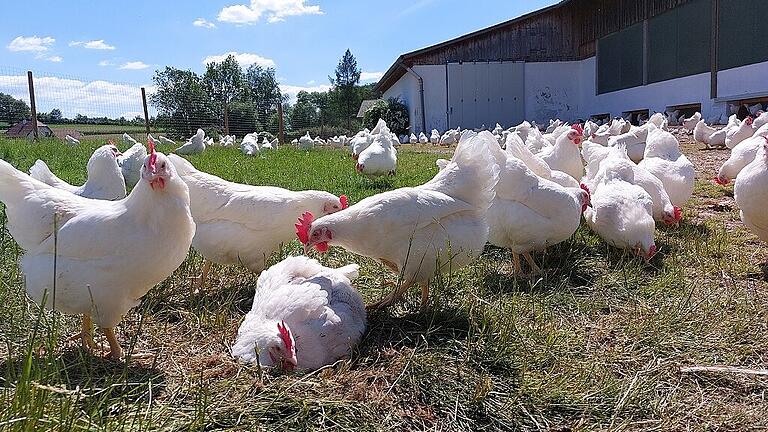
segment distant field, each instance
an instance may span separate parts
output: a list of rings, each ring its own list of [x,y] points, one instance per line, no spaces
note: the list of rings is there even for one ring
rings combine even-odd
[[[251,305],[257,276],[237,267],[215,267],[206,291],[191,296],[189,278],[199,273],[201,260],[194,251],[171,277],[150,291],[118,328],[118,338],[135,349],[156,354],[156,359],[113,362],[86,353],[65,338],[79,330],[76,317],[42,311],[26,297],[17,262],[20,252],[5,226],[4,212],[0,212],[0,407],[0,430],[156,430],[434,430],[457,431],[498,430],[741,430],[766,428],[767,378],[736,374],[683,373],[681,366],[720,364],[762,369],[768,357],[768,285],[763,266],[768,250],[741,225],[731,190],[712,185],[709,178],[728,153],[700,151],[688,141],[683,149],[693,160],[699,172],[694,197],[684,210],[685,219],[678,228],[657,227],[658,255],[649,263],[610,247],[583,225],[570,240],[535,256],[545,272],[533,278],[515,276],[509,252],[491,247],[473,264],[433,283],[434,301],[428,313],[418,313],[418,295],[391,310],[369,316],[369,331],[351,359],[316,373],[284,375],[236,363],[228,352],[242,318]],[[215,147],[188,159],[199,168],[234,181],[347,194],[353,203],[384,190],[423,183],[436,173],[435,159],[450,156],[443,149],[403,146],[399,152],[397,177],[372,182],[355,174],[350,154],[342,150],[300,151],[287,147],[249,159],[235,149]],[[40,157],[63,179],[79,184],[85,180],[85,163],[99,141],[85,140],[76,148],[52,140],[33,145],[0,139],[0,157],[25,171]],[[367,302],[382,298],[395,278],[378,263],[334,247],[322,260],[326,265],[361,264],[361,277],[354,282]],[[271,258],[271,263],[302,251],[294,241]]]

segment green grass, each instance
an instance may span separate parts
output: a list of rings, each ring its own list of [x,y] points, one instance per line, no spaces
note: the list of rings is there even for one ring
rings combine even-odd
[[[534,279],[513,277],[509,252],[491,247],[472,265],[434,282],[434,305],[428,313],[419,314],[417,292],[403,305],[369,316],[369,331],[351,359],[313,374],[283,375],[236,364],[228,354],[240,321],[250,306],[257,276],[235,267],[215,267],[208,289],[191,297],[189,277],[199,273],[200,257],[195,253],[166,281],[153,289],[119,326],[118,338],[139,350],[157,353],[156,359],[113,362],[90,355],[65,338],[77,330],[76,318],[41,310],[27,299],[16,262],[20,252],[5,228],[0,231],[0,430],[76,429],[189,430],[231,429],[240,430],[493,430],[716,429],[739,430],[768,427],[765,397],[768,380],[735,375],[684,374],[680,366],[719,364],[763,368],[768,354],[768,286],[761,264],[766,258],[765,247],[741,226],[735,206],[713,213],[706,200],[732,200],[726,192],[702,182],[685,212],[685,222],[677,229],[660,227],[656,235],[661,252],[648,264],[605,245],[600,239],[583,227],[569,240],[536,257],[546,272]],[[344,193],[354,202],[386,189],[422,183],[436,173],[435,160],[445,154],[400,150],[397,177],[373,182],[355,175],[352,161],[346,152],[325,150],[302,152],[287,148],[250,159],[233,149],[214,148],[190,159],[198,168],[240,182]],[[84,162],[99,142],[87,141],[75,149],[55,142],[0,141],[0,157],[25,170],[38,158],[44,159],[59,176],[76,183],[85,180]],[[368,302],[379,298],[395,278],[374,261],[335,248],[321,260],[327,265],[362,264],[356,285]],[[301,251],[295,241],[270,259],[272,263]]]

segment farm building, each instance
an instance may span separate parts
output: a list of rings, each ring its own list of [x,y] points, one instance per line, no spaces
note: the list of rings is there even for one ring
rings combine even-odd
[[[5,132],[5,136],[9,138],[23,138],[32,139],[34,130],[32,122],[28,120],[22,120],[22,121],[12,126]],[[55,135],[52,129],[48,126],[39,121],[37,122],[38,134],[39,137],[52,137]]]
[[[555,117],[567,120],[584,119],[594,116],[663,112],[671,108],[698,109],[710,122],[725,119],[735,105],[768,101],[768,45],[763,42],[762,23],[768,22],[768,2],[741,0],[564,0],[555,5],[449,41],[401,55],[375,86],[387,98],[398,97],[408,105],[413,132],[460,127],[471,128],[499,124],[511,126],[525,119],[541,122]]]

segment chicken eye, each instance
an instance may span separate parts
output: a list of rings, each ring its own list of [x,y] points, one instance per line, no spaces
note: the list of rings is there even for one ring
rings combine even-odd
[[[161,168],[164,169],[165,169],[166,165],[165,163],[162,163]]]

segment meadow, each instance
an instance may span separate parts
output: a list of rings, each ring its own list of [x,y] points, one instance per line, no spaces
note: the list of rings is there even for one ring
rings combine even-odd
[[[686,140],[682,146],[699,170],[695,194],[679,227],[657,227],[658,254],[649,262],[610,247],[583,225],[570,240],[534,256],[545,272],[529,278],[513,275],[510,252],[488,246],[476,263],[433,282],[433,300],[427,312],[419,313],[419,295],[414,291],[402,305],[369,315],[369,330],[351,358],[312,373],[287,375],[236,363],[228,353],[243,315],[250,309],[257,276],[241,268],[215,266],[206,289],[193,294],[191,278],[199,273],[202,259],[194,251],[171,277],[151,290],[116,330],[125,348],[153,353],[154,357],[116,362],[88,353],[66,338],[80,330],[77,318],[43,310],[27,299],[17,261],[21,252],[7,231],[4,211],[0,217],[0,430],[424,430],[740,430],[768,428],[767,378],[748,369],[763,369],[768,359],[768,282],[765,247],[741,225],[731,190],[710,184],[714,168],[728,156],[723,152],[702,152]],[[322,190],[347,195],[353,203],[383,190],[422,183],[438,172],[434,161],[451,153],[405,146],[399,150],[397,177],[372,181],[357,175],[348,152],[340,150],[299,151],[288,147],[250,159],[236,149],[215,147],[189,159],[197,168],[236,182]],[[0,139],[0,157],[23,171],[42,158],[58,176],[77,185],[85,181],[85,162],[100,142],[85,139],[76,149],[52,140],[34,144]],[[316,257],[329,267],[359,262],[362,276],[354,282],[368,303],[384,296],[396,278],[376,262],[333,247],[329,254]],[[271,264],[302,251],[295,240],[270,258]],[[742,371],[696,372],[685,368],[712,365],[738,366]]]

